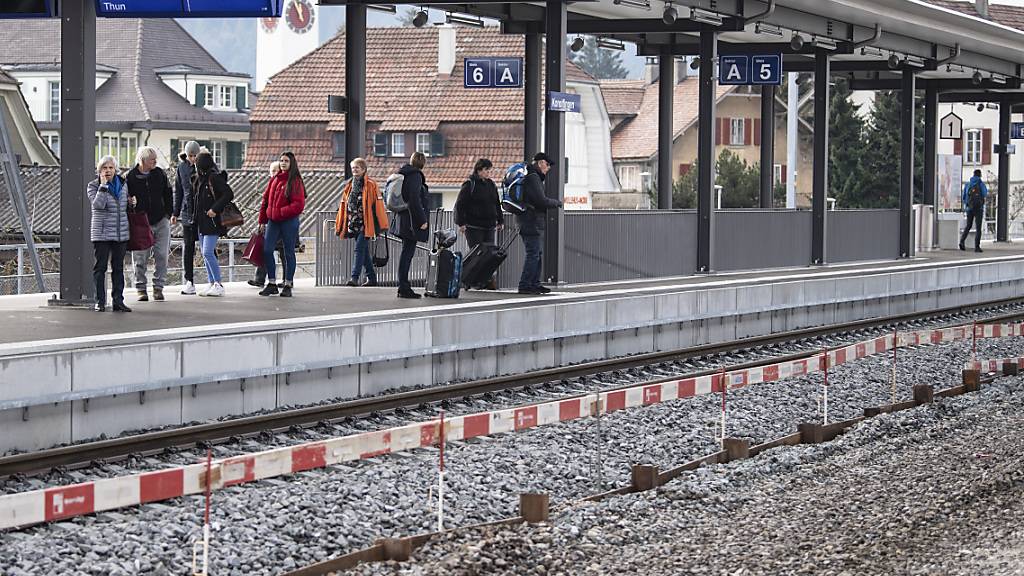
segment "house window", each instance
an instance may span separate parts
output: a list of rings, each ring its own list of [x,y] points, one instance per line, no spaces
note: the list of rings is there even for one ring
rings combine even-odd
[[[204,85],[205,95],[205,105],[208,107],[214,107],[218,104],[216,102],[217,86],[215,85]]]
[[[639,166],[635,165],[626,165],[618,167],[620,186],[624,191],[637,191],[641,189],[640,174]]]
[[[109,155],[119,159],[118,147],[119,145],[119,140],[118,136],[104,136],[102,139],[102,155]]]
[[[783,182],[784,180],[783,165],[779,164],[773,164],[773,183],[778,184]]]
[[[745,143],[745,119],[741,118],[732,118],[730,121],[730,135],[729,144],[733,146],[743,146]]]
[[[52,122],[59,122],[61,118],[61,98],[60,87],[61,85],[59,81],[49,81],[49,120]]]
[[[374,156],[379,157],[383,157],[387,156],[387,134],[378,132],[373,135],[374,151]],[[342,133],[342,137],[344,137],[344,133]]]
[[[138,147],[137,143],[139,138],[135,135],[122,135],[120,138],[119,161],[122,166],[129,166],[135,164],[135,158]]]
[[[966,152],[965,159],[965,164],[978,165],[982,164],[982,130],[978,129],[970,129],[965,131]]]
[[[346,140],[344,132],[333,132],[332,135],[332,155],[334,160],[339,160],[344,161],[346,148]]]
[[[53,152],[56,156],[60,156],[60,134],[49,134],[44,137],[48,146]]]
[[[431,141],[430,134],[428,133],[418,133],[416,136],[416,150],[422,153],[427,156],[431,156],[431,149],[430,145]]]
[[[225,159],[224,155],[225,151],[225,143],[222,141],[211,141],[209,144],[209,148],[216,164],[221,167],[225,167]]]
[[[393,133],[391,136],[391,156],[397,157],[401,157],[405,156],[405,133]]]
[[[218,105],[223,108],[234,108],[234,86],[223,86],[223,85],[219,87],[219,100]]]

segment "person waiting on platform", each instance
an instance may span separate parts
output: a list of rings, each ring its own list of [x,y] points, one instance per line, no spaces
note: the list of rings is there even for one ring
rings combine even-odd
[[[335,224],[335,233],[342,238],[354,238],[354,254],[350,280],[346,282],[348,286],[358,286],[360,276],[365,268],[366,279],[362,286],[377,286],[377,279],[369,249],[369,241],[376,238],[378,234],[386,231],[388,226],[387,213],[383,197],[379,186],[367,173],[367,162],[361,158],[356,158],[350,163],[352,177],[344,186]]]
[[[254,278],[246,282],[251,286],[263,288],[266,282],[266,266],[259,266],[255,268]],[[281,166],[280,162],[275,160],[270,165],[270,179],[272,180],[277,174],[281,172]],[[275,247],[275,249],[279,255],[282,265],[284,261],[284,256],[283,241],[279,241]],[[262,200],[260,208],[262,210]]]
[[[544,235],[546,224],[546,213],[549,208],[557,208],[563,206],[561,201],[546,197],[544,190],[546,176],[555,162],[543,152],[538,152],[533,159],[533,163],[527,166],[527,174],[521,184],[526,211],[516,216],[525,252],[525,259],[518,290],[519,294],[548,294],[550,290],[540,284]]]
[[[302,178],[294,154],[290,151],[282,154],[280,158],[281,172],[271,179],[265,191],[259,217],[259,231],[264,234],[264,264],[267,271],[268,285],[258,293],[262,296],[278,295],[291,298],[296,264],[295,248],[299,233],[299,218],[305,206],[305,192]],[[284,256],[282,263],[284,283],[280,290],[276,282],[276,267],[273,253],[279,238],[283,240]]]
[[[420,299],[421,295],[412,290],[409,274],[418,242],[427,242],[429,238],[428,214],[429,210],[429,190],[422,170],[425,166],[425,154],[416,151],[411,157],[409,163],[402,166],[398,172],[404,176],[401,193],[404,201],[408,204],[408,209],[398,214],[399,224],[399,235],[402,241],[398,272],[399,276],[398,298]]]
[[[489,159],[482,158],[475,163],[473,173],[462,185],[454,207],[455,222],[460,232],[465,235],[470,251],[476,246],[483,243],[495,244],[496,230],[503,229],[503,217],[497,187],[491,177],[492,163]],[[487,289],[497,289],[493,280]]]
[[[184,145],[184,150],[179,156],[180,162],[177,166],[173,200],[173,213],[171,219],[171,224],[181,223],[182,229],[183,250],[182,261],[184,284],[181,293],[185,295],[193,295],[197,293],[194,284],[194,269],[195,247],[198,237],[193,218],[195,203],[195,194],[192,188],[192,178],[195,171],[196,158],[200,151],[200,145],[195,141],[189,141]]]
[[[101,158],[97,165],[97,178],[89,182],[87,189],[91,210],[91,239],[93,243],[95,258],[93,272],[96,300],[94,311],[103,312],[106,308],[106,298],[105,279],[108,263],[110,264],[112,289],[111,293],[112,309],[116,312],[131,312],[130,308],[124,304],[123,295],[125,281],[124,272],[124,264],[129,236],[129,227],[127,211],[129,205],[134,206],[137,200],[129,196],[125,180],[118,173],[117,159],[109,155]]]
[[[988,189],[982,179],[982,173],[980,169],[976,169],[972,177],[964,187],[962,194],[962,200],[967,220],[959,242],[959,250],[966,250],[965,243],[973,222],[975,229],[975,252],[983,252],[980,246],[985,205]]]
[[[210,286],[199,292],[199,296],[220,297],[226,293],[221,280],[221,272],[216,252],[217,243],[220,237],[226,235],[227,229],[222,225],[220,217],[226,206],[233,198],[233,192],[227,183],[226,179],[219,174],[212,155],[207,152],[202,152],[197,156],[195,174],[192,185],[196,192],[196,210],[194,215],[201,248]]]
[[[157,166],[157,151],[147,146],[138,150],[137,163],[126,177],[129,196],[136,198],[138,209],[147,213],[155,244],[151,248],[132,252],[135,276],[135,286],[138,293],[138,301],[144,302],[149,300],[147,289],[147,266],[150,258],[154,259],[153,298],[157,301],[164,300],[163,288],[166,282],[170,244],[170,219],[173,214],[173,203],[171,186],[165,172]]]

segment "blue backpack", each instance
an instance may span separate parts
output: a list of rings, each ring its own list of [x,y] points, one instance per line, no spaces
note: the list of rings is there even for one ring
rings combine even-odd
[[[523,188],[522,183],[528,173],[526,163],[518,163],[509,167],[506,172],[503,181],[503,192],[501,204],[502,208],[507,212],[518,215],[526,212],[527,206],[523,194]]]

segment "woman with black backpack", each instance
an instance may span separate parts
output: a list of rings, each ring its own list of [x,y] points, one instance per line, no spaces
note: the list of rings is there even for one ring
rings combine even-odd
[[[495,243],[495,231],[503,228],[503,219],[497,187],[491,178],[492,163],[489,159],[481,158],[475,164],[473,172],[467,180],[463,183],[454,207],[455,222],[459,229],[465,236],[470,249],[481,243]]]
[[[192,188],[195,192],[196,203],[192,221],[198,231],[201,249],[210,286],[199,293],[200,296],[221,297],[226,292],[221,282],[221,272],[216,253],[216,247],[220,237],[228,233],[221,220],[221,215],[226,207],[233,199],[233,193],[226,180],[217,170],[213,157],[209,152],[202,152],[196,158],[196,169],[193,177]]]

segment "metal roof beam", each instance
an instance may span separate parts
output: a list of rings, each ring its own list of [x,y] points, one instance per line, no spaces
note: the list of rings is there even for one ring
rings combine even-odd
[[[969,103],[988,102],[1012,104],[1024,104],[1024,94],[1016,93],[982,92],[950,92],[948,93],[940,93],[939,97],[940,103]]]
[[[1020,88],[1022,82],[1018,79],[1011,78],[1005,83],[997,83],[985,78],[980,85],[976,85],[969,79],[933,79],[927,80],[921,79],[919,83],[921,88],[926,84],[935,88],[941,92],[945,92],[961,90],[978,90],[974,93],[966,92],[961,94],[969,94],[974,98],[981,98],[990,93],[982,91],[989,90],[1012,90]],[[849,85],[851,90],[891,90],[901,88],[899,79],[851,79]],[[951,94],[940,94],[940,100],[945,102],[947,97],[951,97]],[[977,101],[968,99],[963,101]]]

